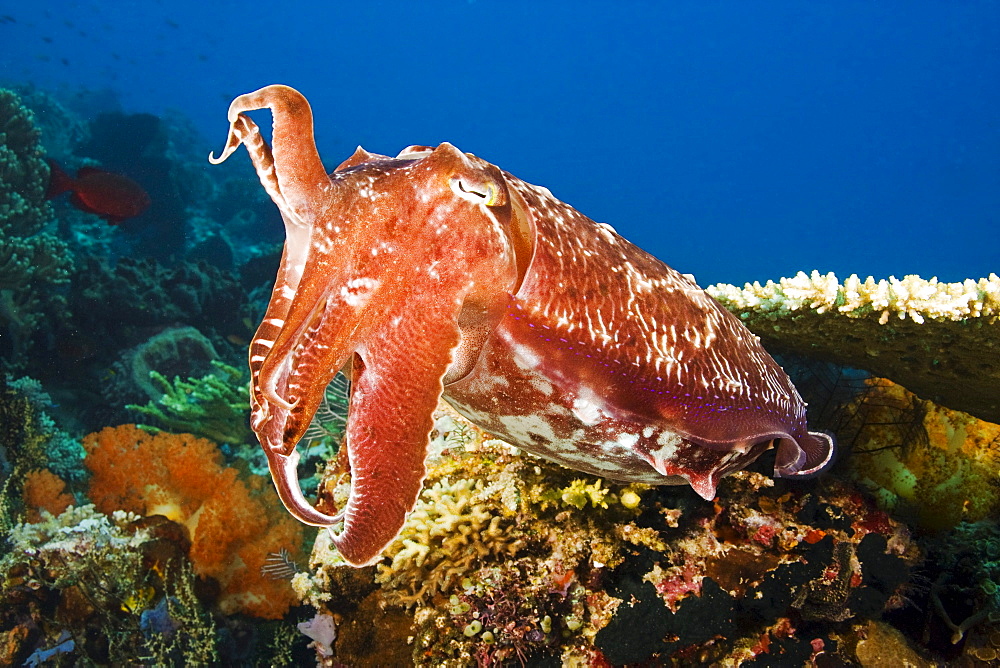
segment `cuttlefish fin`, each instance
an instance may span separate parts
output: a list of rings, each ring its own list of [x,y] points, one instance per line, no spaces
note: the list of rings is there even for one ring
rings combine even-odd
[[[408,304],[405,313],[386,326],[355,357],[352,372],[353,378],[348,420],[347,445],[351,476],[350,498],[344,512],[344,529],[332,538],[340,554],[354,566],[363,566],[377,561],[385,547],[396,537],[417,500],[425,474],[425,459],[433,426],[433,413],[443,390],[443,380],[460,340],[457,313],[444,313],[425,304]]]

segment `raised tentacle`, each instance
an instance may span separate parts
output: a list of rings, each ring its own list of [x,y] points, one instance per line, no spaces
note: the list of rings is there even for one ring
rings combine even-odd
[[[247,112],[262,109],[269,109],[273,117],[271,149],[273,160],[270,171],[277,184],[284,206],[279,205],[284,215],[294,212],[296,221],[311,225],[323,210],[320,199],[329,187],[329,179],[316,148],[313,127],[313,115],[307,100],[296,89],[283,85],[270,85],[235,98],[229,108],[227,116],[231,124],[231,135],[236,130],[239,119]],[[231,137],[219,161],[231,154]],[[266,182],[262,174],[261,181]]]

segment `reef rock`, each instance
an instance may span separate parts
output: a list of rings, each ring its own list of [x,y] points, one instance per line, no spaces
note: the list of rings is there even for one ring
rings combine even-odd
[[[841,284],[833,273],[823,275],[816,271],[773,282],[746,284],[742,289],[725,283],[710,287],[707,291],[743,321],[771,351],[800,353],[841,365],[865,370],[898,383],[926,399],[992,422],[1000,422],[1000,397],[995,390],[1000,383],[1000,275],[948,284],[915,276],[876,281],[872,276],[864,280],[853,274]]]

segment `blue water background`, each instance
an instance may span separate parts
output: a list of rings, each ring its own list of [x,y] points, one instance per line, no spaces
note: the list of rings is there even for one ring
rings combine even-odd
[[[176,2],[5,2],[0,11],[0,79],[52,87],[111,89],[128,112],[183,111],[204,135],[204,154],[224,145],[227,107],[232,97],[273,82],[300,88],[314,106],[320,152],[331,170],[357,146],[393,155],[406,145],[451,142],[539,185],[598,221],[609,222],[626,237],[704,284],[774,278],[809,269],[880,276],[916,273],[952,281],[1000,270],[1000,2],[416,2]]]

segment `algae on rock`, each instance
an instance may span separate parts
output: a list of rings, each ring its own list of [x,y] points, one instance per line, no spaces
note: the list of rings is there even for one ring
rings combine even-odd
[[[868,388],[846,409],[854,415],[853,425],[839,436],[852,444],[849,460],[844,463],[858,482],[875,493],[885,507],[925,529],[935,530],[952,529],[963,520],[973,522],[1000,515],[1000,426],[919,398],[899,385],[885,379],[873,378],[867,381]]]

